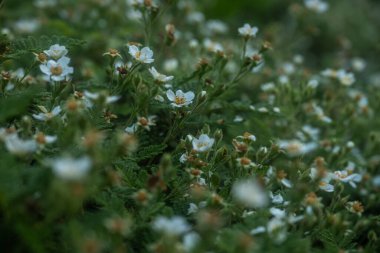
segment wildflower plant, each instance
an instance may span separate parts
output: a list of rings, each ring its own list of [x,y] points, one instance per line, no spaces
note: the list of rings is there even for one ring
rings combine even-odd
[[[169,253],[238,252],[379,252],[380,157],[380,122],[378,48],[380,22],[376,15],[380,10],[377,1],[344,1],[310,0],[257,3],[253,1],[222,1],[215,14],[213,2],[176,0],[80,1],[74,5],[68,0],[5,1],[0,1],[0,231],[3,252],[165,252]],[[242,13],[237,19],[222,14],[226,11]]]

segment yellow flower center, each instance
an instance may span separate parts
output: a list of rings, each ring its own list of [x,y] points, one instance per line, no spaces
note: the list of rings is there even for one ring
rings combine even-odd
[[[139,123],[143,126],[147,126],[149,122],[145,117],[141,117],[139,120]]]
[[[184,97],[180,96],[176,96],[175,98],[175,102],[177,105],[181,105],[185,103],[186,101],[186,99]]]
[[[59,66],[51,67],[50,70],[52,74],[53,75],[57,76],[61,75],[63,71],[61,66],[57,65]]]
[[[360,203],[362,202],[356,201],[352,204],[352,209],[357,213],[362,213],[364,210],[363,205]]]
[[[136,59],[140,59],[141,55],[141,51],[138,51],[138,53],[137,51],[135,55]]]

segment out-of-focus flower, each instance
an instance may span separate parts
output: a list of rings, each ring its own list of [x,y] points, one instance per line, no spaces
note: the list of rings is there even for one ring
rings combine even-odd
[[[171,76],[167,76],[158,72],[154,67],[150,67],[152,68],[149,68],[149,72],[150,72],[154,79],[155,80],[160,83],[164,83],[170,81],[175,77]]]
[[[220,43],[211,41],[210,39],[205,39],[207,40],[204,40],[203,44],[206,49],[211,52],[218,53],[222,53],[224,51],[223,47]]]
[[[325,2],[321,0],[305,0],[304,2],[306,7],[309,9],[318,13],[323,13],[327,11],[329,7],[328,3]]]
[[[209,137],[209,136],[205,134],[201,134],[198,139],[194,137],[192,140],[192,145],[194,150],[198,152],[205,152],[211,149],[215,141],[215,139]]]
[[[355,82],[355,78],[354,74],[350,72],[346,72],[345,70],[339,70],[337,73],[337,77],[339,81],[340,81],[342,85],[346,86],[350,86]]]
[[[38,106],[39,108],[42,112],[38,114],[34,114],[32,115],[33,117],[34,118],[41,121],[47,121],[58,115],[59,115],[62,110],[60,106],[57,106],[53,108],[51,112],[48,112],[47,109],[43,106]]]
[[[191,228],[184,218],[180,216],[176,216],[169,218],[161,216],[156,218],[153,222],[153,229],[157,231],[161,232],[169,236],[178,236],[183,234],[189,231]]]
[[[85,156],[84,157],[76,158],[66,157],[62,157],[54,159],[48,162],[52,168],[54,173],[55,174],[60,178],[66,180],[81,180],[87,173],[90,169],[92,163],[89,157]]]
[[[363,212],[364,212],[364,208],[361,202],[357,201],[350,201],[352,202],[347,202],[346,205],[347,210],[351,211],[350,212],[358,214],[360,217]]]
[[[240,35],[248,38],[251,37],[255,37],[258,31],[258,28],[256,27],[252,27],[248,24],[244,24],[244,26],[239,28],[238,31]]]
[[[4,140],[5,144],[6,147],[9,152],[16,155],[24,155],[30,153],[32,153],[36,151],[38,146],[36,141],[34,139],[28,140],[20,139],[16,132],[5,136]]]
[[[317,148],[317,144],[314,142],[307,143],[303,143],[297,140],[279,140],[278,143],[279,147],[282,148],[287,151],[287,154],[291,156],[297,156],[306,154],[316,149]]]
[[[235,182],[232,189],[232,194],[235,199],[242,204],[252,208],[258,208],[265,207],[268,203],[268,198],[267,194],[263,191],[262,187],[255,181],[252,179],[248,179],[250,180],[244,180]]]

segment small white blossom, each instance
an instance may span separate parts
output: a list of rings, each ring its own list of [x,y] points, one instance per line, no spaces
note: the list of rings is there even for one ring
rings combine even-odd
[[[76,159],[68,157],[57,158],[49,162],[53,170],[54,174],[55,174],[60,178],[66,180],[79,180],[83,178],[87,173],[90,169],[92,163],[89,157],[83,156],[85,157],[78,158]]]
[[[58,44],[57,44],[50,46],[49,50],[44,50],[44,53],[48,56],[55,60],[57,60],[61,58],[67,54],[68,52],[68,51],[65,46],[62,46]]]
[[[157,231],[163,232],[165,234],[169,236],[178,236],[183,234],[189,231],[191,227],[190,226],[183,217],[177,216],[176,216],[169,218],[161,216],[156,218],[153,222],[153,229]]]
[[[354,70],[358,72],[362,72],[366,67],[366,61],[360,58],[356,58],[358,57],[351,59],[351,64]]]
[[[204,40],[203,44],[206,49],[211,52],[218,53],[218,52],[222,52],[224,51],[223,47],[220,43],[211,41],[210,39],[205,39],[207,40]]]
[[[57,61],[53,60],[49,60],[46,64],[41,64],[40,66],[40,70],[47,76],[46,80],[51,81],[49,80],[56,81],[60,81],[67,80],[68,76],[73,73],[73,67],[68,66],[69,62],[70,62],[70,58],[64,56]]]
[[[93,105],[92,101],[96,101],[102,98],[105,104],[109,104],[113,103],[117,101],[122,97],[118,96],[110,96],[106,94],[92,92],[85,90],[83,94],[85,99],[86,99],[86,107],[91,108]]]
[[[232,189],[232,193],[235,199],[245,205],[252,208],[256,208],[265,207],[268,203],[268,199],[266,194],[263,190],[262,188],[256,181],[249,179],[250,180],[246,180],[235,182]]]
[[[149,47],[145,47],[140,50],[137,46],[133,45],[129,45],[129,54],[137,61],[143,63],[149,64],[154,62],[153,56],[153,52]]]
[[[325,2],[321,0],[305,0],[304,2],[306,7],[309,9],[318,13],[323,13],[327,11],[329,6],[328,3]]]
[[[190,233],[185,234],[183,238],[183,246],[186,252],[193,252],[193,250],[201,239],[201,238],[198,234],[194,232],[190,232]]]
[[[198,152],[205,152],[211,149],[215,141],[215,139],[209,137],[209,136],[205,134],[201,134],[198,139],[194,137],[192,140],[192,145],[194,150]]]
[[[339,70],[337,73],[337,77],[339,81],[340,81],[342,85],[346,86],[350,86],[355,82],[355,78],[354,74],[350,72],[346,72],[345,70]]]
[[[282,140],[278,142],[279,147],[282,148],[286,150],[288,155],[293,156],[297,156],[306,154],[313,151],[314,150],[318,147],[317,143],[313,142],[307,143],[303,143],[297,140],[292,140],[288,141],[286,140]]]
[[[146,130],[150,131],[150,127],[156,125],[156,123],[155,121],[157,117],[154,115],[146,117],[138,117],[136,125],[145,129]]]
[[[175,77],[171,76],[167,76],[158,72],[154,67],[150,67],[152,68],[149,68],[149,72],[150,72],[154,79],[155,80],[158,82],[163,83],[170,81]]]
[[[32,115],[33,117],[34,118],[41,121],[47,121],[58,115],[59,115],[62,110],[60,106],[55,106],[51,112],[48,112],[46,108],[43,106],[38,106],[39,108],[42,112],[38,114],[34,114]]]
[[[357,173],[351,173],[351,172],[347,170],[343,170],[341,171],[335,171],[334,174],[333,178],[336,180],[346,183],[348,183],[354,188],[356,188],[356,183],[361,182],[363,176]]]
[[[172,90],[168,90],[166,93],[168,99],[173,103],[170,104],[174,107],[181,107],[186,106],[192,103],[195,96],[195,94],[194,93],[190,91],[185,93],[181,90],[177,90],[175,94]]]
[[[252,27],[248,24],[244,24],[244,26],[239,28],[238,30],[239,34],[245,37],[255,37],[258,31],[258,28],[256,27]]]
[[[19,138],[19,136],[15,133],[11,134],[6,135],[4,141],[5,141],[5,145],[8,151],[13,154],[20,155],[24,155],[36,151],[38,146],[37,143],[34,139],[30,140],[24,140]]]
[[[178,67],[179,64],[177,59],[173,58],[171,59],[165,60],[164,65],[163,67],[165,71],[170,72],[171,72],[175,71]]]

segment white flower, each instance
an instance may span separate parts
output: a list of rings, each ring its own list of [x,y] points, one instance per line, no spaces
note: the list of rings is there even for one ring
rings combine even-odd
[[[33,117],[34,118],[41,121],[47,121],[58,115],[59,115],[62,110],[60,106],[55,106],[51,112],[48,112],[46,108],[43,106],[38,106],[39,108],[42,112],[38,114],[34,114],[32,115]]]
[[[193,232],[192,232],[184,235],[183,240],[183,246],[186,252],[192,252],[192,251],[198,243],[199,242],[201,238],[200,237],[197,233]]]
[[[275,241],[276,243],[280,243],[284,241],[286,238],[286,224],[284,220],[276,217],[274,217],[268,222],[267,226],[267,230],[268,232],[272,237]]]
[[[325,2],[320,0],[305,0],[304,2],[306,7],[309,9],[314,11],[318,13],[322,13],[327,11],[329,6],[328,3]]]
[[[40,132],[36,134],[35,135],[34,137],[37,142],[37,143],[41,145],[54,143],[57,140],[57,136],[47,135],[46,135],[41,132]]]
[[[194,150],[198,152],[205,152],[211,149],[215,141],[214,139],[205,134],[201,134],[198,139],[194,137],[192,140],[192,145]]]
[[[164,65],[164,70],[168,72],[172,72],[176,70],[178,68],[178,64],[179,64],[177,59],[173,58],[171,59],[165,60]]]
[[[157,101],[160,102],[164,102],[165,101],[164,97],[161,96],[161,95],[157,95],[153,98]]]
[[[152,76],[153,76],[154,80],[159,81],[157,82],[164,83],[170,81],[175,77],[171,76],[167,76],[158,72],[154,67],[152,67],[148,69]]]
[[[238,115],[236,115],[233,121],[234,122],[240,122],[244,121],[244,118],[242,116]]]
[[[54,59],[55,60],[57,60],[61,58],[67,54],[68,52],[68,51],[65,46],[62,46],[58,44],[57,44],[50,46],[49,50],[44,50],[44,53],[48,56]]]
[[[318,80],[314,79],[310,79],[307,84],[307,86],[314,89],[318,87],[319,83]]]
[[[226,33],[228,31],[228,27],[222,21],[218,20],[209,20],[206,24],[207,33],[212,32],[210,33],[218,34],[216,33],[221,34]]]
[[[355,82],[355,78],[354,74],[350,72],[346,72],[345,70],[339,70],[337,73],[337,77],[339,81],[340,81],[342,85],[346,86],[350,86]]]
[[[260,227],[257,227],[251,230],[250,233],[252,235],[261,234],[259,233],[264,233],[266,230],[267,229],[263,226],[258,226]]]
[[[354,188],[356,188],[356,183],[360,182],[362,180],[362,176],[360,174],[356,173],[350,173],[350,172],[346,170],[341,170],[343,171],[335,171],[334,174],[333,178],[336,180],[346,183],[348,183]]]
[[[6,136],[5,137],[5,145],[9,152],[13,154],[20,155],[24,155],[36,151],[38,146],[37,143],[34,139],[30,140],[26,140],[20,139],[16,133],[14,133]]]
[[[93,105],[94,104],[90,101],[93,100],[98,100],[103,97],[105,104],[110,104],[115,102],[119,100],[120,98],[120,96],[108,96],[107,94],[97,93],[90,92],[85,90],[84,93],[84,97],[86,100],[86,107],[91,108]]]
[[[40,70],[49,78],[46,80],[61,81],[62,81],[66,79],[69,75],[73,73],[73,67],[69,67],[68,65],[71,59],[67,57],[63,57],[58,60],[59,61],[50,60],[45,64],[40,64]]]
[[[266,194],[263,190],[261,186],[255,181],[248,179],[250,180],[246,180],[235,182],[232,188],[232,194],[236,200],[249,207],[254,208],[258,208],[266,206],[268,202],[268,199]]]
[[[129,45],[129,53],[133,58],[139,62],[149,64],[154,62],[153,56],[153,52],[149,47],[145,47],[140,50],[137,46],[133,45]]]
[[[129,134],[133,134],[137,131],[138,127],[137,124],[134,124],[130,126],[125,128],[125,132],[127,132]]]
[[[177,216],[175,216],[171,218],[160,216],[155,219],[153,223],[153,229],[157,231],[163,232],[165,234],[169,236],[178,236],[185,233],[190,230],[190,226],[183,217]]]
[[[317,144],[314,142],[307,143],[303,143],[297,140],[288,140],[290,141],[284,140],[282,140],[278,142],[279,147],[282,148],[286,150],[288,155],[291,156],[297,156],[306,154],[310,152],[311,152],[317,148]]]
[[[172,101],[171,105],[174,107],[181,107],[186,106],[192,103],[195,96],[195,94],[194,93],[190,91],[185,93],[181,90],[177,90],[175,94],[174,93],[172,90],[168,90],[166,93],[167,97],[170,101]]]
[[[335,188],[334,187],[333,185],[328,182],[331,181],[327,178],[322,179],[319,183],[319,188],[324,191],[329,192],[333,192]]]
[[[248,158],[246,157],[241,157],[236,159],[238,166],[240,166],[244,168],[251,168],[256,166],[257,165]]]
[[[183,153],[180,157],[179,159],[180,163],[186,163],[188,159],[188,155],[185,153]]]
[[[207,40],[204,40],[203,44],[206,49],[211,52],[217,53],[219,52],[223,52],[223,47],[220,43],[211,41],[210,39],[205,39]]]
[[[155,122],[156,116],[152,115],[154,116],[142,117],[138,117],[136,125],[139,127],[142,127],[147,130],[150,131],[150,126],[155,126],[156,124]]]
[[[358,57],[351,59],[351,64],[354,70],[359,72],[363,71],[366,67],[366,61],[360,58],[356,58]]]
[[[87,173],[91,167],[92,162],[91,161],[89,157],[83,156],[85,157],[78,158],[76,159],[68,157],[57,158],[49,162],[53,170],[54,174],[55,174],[60,178],[66,180],[79,180],[83,178]]]
[[[40,21],[35,19],[21,19],[23,20],[18,20],[14,25],[16,30],[21,33],[32,33],[36,31],[40,26]]]
[[[258,31],[258,28],[256,27],[252,27],[248,24],[244,24],[244,26],[239,28],[238,30],[239,34],[245,37],[255,37]]]
[[[284,200],[281,194],[279,193],[276,195],[275,195],[271,192],[269,192],[269,196],[272,200],[272,203],[275,204],[281,204],[285,201]]]

